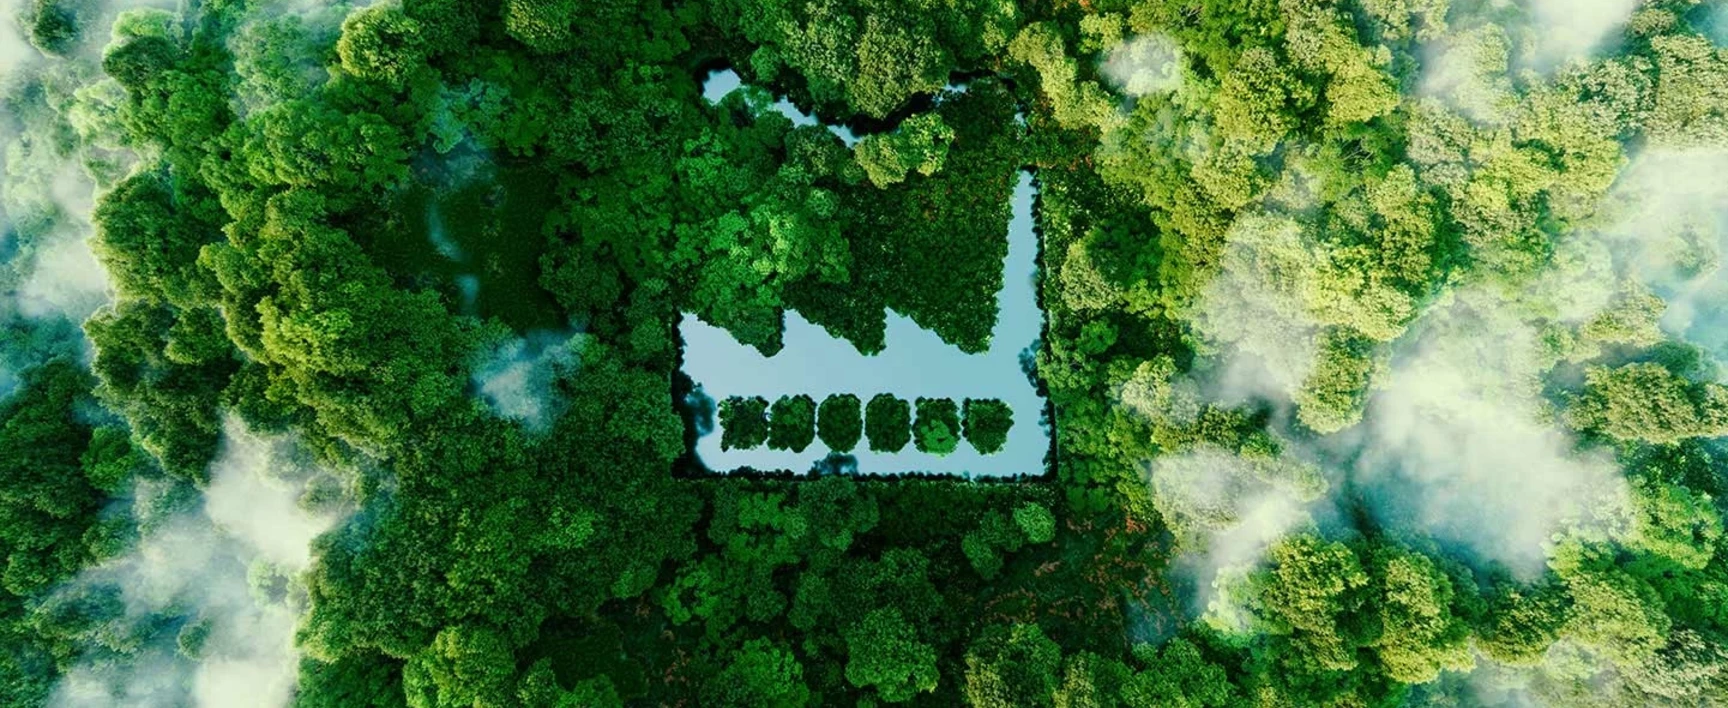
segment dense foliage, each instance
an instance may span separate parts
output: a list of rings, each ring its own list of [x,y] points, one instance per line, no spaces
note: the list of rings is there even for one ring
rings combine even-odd
[[[909,402],[889,394],[884,393],[873,396],[865,408],[865,433],[871,451],[893,453],[902,449],[911,439],[912,410]]]
[[[770,432],[768,417],[769,403],[760,396],[749,398],[734,396],[721,401],[718,408],[718,421],[722,435],[721,444],[723,449],[752,449],[762,446],[767,442]]]
[[[915,402],[916,416],[911,429],[916,450],[941,456],[949,454],[956,450],[960,441],[961,429],[959,406],[951,399],[918,398]]]
[[[1069,706],[1717,705],[1728,701],[1728,478],[1723,214],[1728,212],[1728,9],[1705,0],[1099,0],[1071,2],[396,0],[365,5],[234,0],[163,9],[81,0],[28,0],[0,87],[5,248],[0,250],[0,572],[0,705],[49,705],[82,690],[119,705],[195,705],[223,686],[262,690],[258,661],[296,680],[287,701],[306,706],[924,705]],[[1011,481],[675,475],[689,440],[673,400],[682,312],[774,353],[789,309],[867,353],[883,350],[889,309],[967,353],[991,347],[1013,188],[1022,169],[1036,176],[1044,337],[1026,359],[1051,404],[1052,474]],[[877,397],[728,398],[716,408],[723,448],[849,449],[994,450],[1013,419],[1004,406]],[[280,437],[295,454],[233,517],[219,518],[238,428]],[[774,110],[780,96],[861,136],[855,144]],[[80,249],[88,248],[109,281],[69,295]],[[701,80],[728,65],[746,85],[710,102]],[[297,514],[329,520],[282,549]],[[112,579],[154,568],[178,589]],[[243,531],[259,524],[276,543],[247,550]]]
[[[996,399],[965,399],[962,408],[962,430],[965,438],[979,453],[990,454],[1000,451],[1006,443],[1013,421],[1012,409],[1003,401]]]
[[[816,432],[816,404],[808,395],[780,396],[769,409],[769,425],[767,444],[770,449],[801,452],[814,440]]]
[[[831,451],[843,453],[853,451],[863,434],[863,412],[861,400],[853,394],[837,394],[826,397],[818,408],[818,435],[825,446]]]

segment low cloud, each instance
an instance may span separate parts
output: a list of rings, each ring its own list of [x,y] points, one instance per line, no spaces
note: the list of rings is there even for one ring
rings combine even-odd
[[[542,332],[508,340],[496,348],[474,372],[473,381],[481,397],[497,415],[521,422],[531,430],[542,430],[553,422],[563,404],[556,391],[556,382],[561,377],[573,375],[578,364],[583,336]]]
[[[1637,155],[1616,182],[1602,216],[1603,225],[1596,236],[1606,245],[1621,270],[1669,302],[1662,326],[1668,334],[1697,343],[1719,357],[1728,357],[1728,274],[1723,267],[1723,253],[1728,247],[1728,185],[1720,177],[1728,171],[1728,149],[1652,149]]]
[[[1500,565],[1527,577],[1542,573],[1551,541],[1560,533],[1607,533],[1622,515],[1630,491],[1614,462],[1604,453],[1576,451],[1576,441],[1555,424],[1540,395],[1543,375],[1552,365],[1539,330],[1513,314],[1517,306],[1480,293],[1462,293],[1455,304],[1431,313],[1397,357],[1384,387],[1371,400],[1355,464],[1355,490],[1386,526],[1398,530],[1421,532],[1483,563]]]
[[[65,151],[43,136],[54,133],[56,126],[39,117],[20,134],[5,135],[6,153],[0,160],[5,175],[0,184],[0,223],[8,226],[8,238],[13,239],[17,313],[32,319],[63,318],[80,323],[112,298],[108,274],[90,249],[89,238],[93,230],[90,220],[95,198],[96,185],[80,162],[78,150]]]
[[[308,511],[296,504],[308,480],[327,472],[302,461],[292,440],[256,436],[235,420],[228,421],[221,455],[213,464],[201,507],[183,510],[161,520],[140,518],[144,536],[132,552],[87,570],[49,602],[82,601],[117,596],[122,618],[110,626],[133,625],[143,639],[142,646],[116,646],[97,640],[85,648],[83,660],[63,677],[50,702],[56,706],[286,706],[292,697],[299,663],[292,637],[304,600],[298,576],[310,565],[310,541],[334,525],[339,514],[331,510]],[[140,500],[153,497],[148,487],[160,483],[141,481]]]
[[[24,0],[0,0],[0,16],[5,17],[4,21],[0,21],[0,84],[4,84],[10,78],[22,67],[26,65],[39,55],[23,34],[20,18],[25,4]]]
[[[1180,45],[1164,35],[1150,34],[1134,38],[1110,51],[1106,57],[1101,68],[1103,75],[1115,86],[1128,95],[1137,96],[1174,91],[1182,86]]]
[[[1175,565],[1181,575],[1192,582],[1193,596],[1186,599],[1196,609],[1211,606],[1209,613],[1228,615],[1235,611],[1221,586],[1259,566],[1269,548],[1288,533],[1315,524],[1311,506],[1324,495],[1327,485],[1318,466],[1284,455],[1256,457],[1209,445],[1159,458],[1150,463],[1155,506],[1171,530],[1182,553]]]
[[[1227,401],[1251,398],[1286,400],[1309,377],[1317,350],[1318,323],[1305,306],[1299,288],[1315,276],[1313,259],[1304,242],[1302,227],[1294,220],[1262,215],[1240,218],[1230,233],[1219,271],[1210,281],[1190,313],[1196,330],[1212,343],[1229,349],[1214,380],[1219,395]]]
[[[1517,99],[1506,73],[1509,65],[1510,47],[1506,33],[1497,25],[1479,25],[1458,30],[1422,49],[1423,70],[1417,90],[1420,95],[1434,97],[1471,119],[1481,123],[1498,123],[1514,108]]]
[[[1571,60],[1585,58],[1612,42],[1613,36],[1622,29],[1642,0],[1523,0],[1519,3],[1527,10],[1527,26],[1533,37],[1532,59],[1538,66],[1552,66]]]
[[[52,240],[36,253],[28,275],[18,293],[18,308],[23,315],[33,318],[63,317],[74,322],[81,322],[103,305],[111,300],[112,294],[107,272],[94,255],[86,238]]]

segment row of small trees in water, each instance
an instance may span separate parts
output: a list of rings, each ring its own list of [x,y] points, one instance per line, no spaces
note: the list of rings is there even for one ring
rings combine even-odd
[[[829,395],[819,405],[808,395],[782,396],[771,404],[763,397],[732,396],[722,400],[718,409],[722,450],[753,449],[766,445],[769,449],[802,452],[817,438],[834,453],[848,453],[865,440],[872,452],[899,453],[910,441],[918,451],[941,456],[955,452],[962,438],[981,454],[994,454],[1003,448],[1013,423],[1011,407],[999,399],[965,399],[962,405],[949,398],[918,398],[912,403],[885,392],[871,398],[866,406],[856,394]]]

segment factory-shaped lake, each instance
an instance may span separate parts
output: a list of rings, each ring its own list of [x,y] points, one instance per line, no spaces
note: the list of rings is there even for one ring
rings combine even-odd
[[[1046,402],[1025,372],[1023,358],[1035,350],[1044,320],[1035,295],[1038,246],[1031,213],[1035,192],[1030,175],[1022,174],[1013,194],[1004,284],[997,297],[999,315],[987,351],[969,355],[898,313],[888,312],[885,349],[869,356],[791,311],[785,315],[783,348],[771,357],[737,341],[727,332],[686,313],[679,326],[685,345],[683,371],[705,395],[717,402],[732,396],[759,397],[771,402],[782,396],[806,395],[818,403],[833,394],[853,394],[867,403],[875,394],[887,393],[910,402],[923,398],[1002,400],[1012,409],[1013,421],[1002,449],[986,455],[963,441],[945,456],[922,452],[911,442],[895,453],[875,452],[861,439],[844,466],[862,474],[930,473],[971,477],[993,477],[1043,474],[1051,438],[1042,420]],[[750,449],[722,449],[723,426],[716,424],[697,439],[695,455],[705,468],[716,473],[740,470],[807,472],[831,452],[819,438],[801,452],[757,447]]]

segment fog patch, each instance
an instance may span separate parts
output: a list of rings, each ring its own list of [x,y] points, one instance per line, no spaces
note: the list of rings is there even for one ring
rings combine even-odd
[[[1175,41],[1163,35],[1151,34],[1137,37],[1109,51],[1100,70],[1104,76],[1119,89],[1130,96],[1141,96],[1178,90],[1182,84],[1180,47]]]
[[[62,317],[75,322],[81,322],[112,298],[111,288],[106,271],[92,252],[87,237],[74,240],[62,240],[50,244],[36,254],[35,261],[18,294],[20,312],[30,318]]]
[[[118,616],[107,624],[141,640],[141,644],[106,642],[97,637],[56,688],[50,703],[55,706],[286,706],[292,697],[299,663],[292,635],[305,601],[299,576],[310,565],[310,541],[333,526],[341,510],[329,508],[310,510],[297,503],[311,479],[331,473],[307,462],[291,439],[256,436],[235,418],[228,419],[221,453],[210,467],[210,481],[200,504],[155,520],[146,510],[140,513],[141,540],[129,554],[86,570],[47,602],[107,605]],[[142,480],[136,493],[142,511],[174,492],[162,483]]]
[[[584,336],[540,332],[507,340],[491,351],[473,375],[473,381],[481,397],[496,415],[521,422],[532,431],[544,430],[555,420],[564,405],[557,391],[557,382],[562,378],[574,375],[579,363],[579,354]]]
[[[1271,545],[1296,529],[1314,526],[1314,519],[1309,507],[1323,496],[1328,487],[1317,466],[1282,455],[1248,455],[1210,445],[1156,459],[1151,472],[1155,506],[1175,537],[1179,553],[1173,568],[1192,583],[1189,606],[1223,618],[1238,612],[1227,586],[1259,567]]]
[[[1454,11],[1450,21],[1451,29],[1442,37],[1420,46],[1421,72],[1417,85],[1418,95],[1438,98],[1464,115],[1480,123],[1499,124],[1518,107],[1511,76],[1519,70],[1534,70],[1533,78],[1593,58],[1612,45],[1642,0],[1493,0],[1473,12]]]
[[[322,87],[330,76],[323,59],[339,37],[342,22],[352,10],[370,3],[318,2],[306,0],[268,0],[247,14],[247,19],[228,36],[227,45],[234,58],[234,70],[238,79],[230,102],[237,114],[244,116],[308,94]]]
[[[465,262],[466,258],[459,244],[452,239],[445,226],[437,200],[433,199],[428,203],[426,220],[427,224],[428,241],[438,253],[447,259],[460,263]]]
[[[1600,219],[1605,224],[1598,234],[1620,268],[1669,302],[1661,327],[1670,334],[1703,346],[1718,357],[1728,357],[1728,281],[1722,265],[1723,248],[1728,248],[1728,184],[1720,177],[1728,172],[1728,149],[1652,150],[1641,152],[1623,172],[1611,192]]]
[[[1560,429],[1540,395],[1542,375],[1555,363],[1545,350],[1541,331],[1514,315],[1515,305],[1484,295],[1464,292],[1453,306],[1432,312],[1394,362],[1386,383],[1369,402],[1364,440],[1354,467],[1357,492],[1382,523],[1391,528],[1420,532],[1458,548],[1481,563],[1503,566],[1524,578],[1542,574],[1551,542],[1560,534],[1599,535],[1618,531],[1630,496],[1626,483],[1609,454],[1576,450],[1576,441]]]
[[[1505,32],[1498,25],[1479,25],[1455,31],[1421,48],[1422,72],[1417,89],[1419,95],[1436,98],[1478,123],[1499,123],[1516,106],[1516,96],[1507,74],[1510,48]]]
[[[456,277],[455,282],[459,299],[458,303],[460,314],[467,315],[477,315],[478,311],[477,305],[480,288],[479,277],[471,274],[464,274]]]
[[[6,83],[19,69],[38,57],[37,50],[23,35],[22,14],[27,0],[0,0],[0,17],[5,18],[0,23],[0,84]]]
[[[3,165],[6,177],[0,187],[0,222],[8,227],[17,277],[15,305],[19,314],[32,319],[62,318],[80,323],[113,297],[107,273],[90,248],[91,222],[96,185],[79,161],[80,151],[49,140],[55,126],[32,123],[20,134],[8,136]]]
[[[1522,0],[1519,4],[1527,10],[1529,32],[1533,35],[1534,48],[1530,57],[1538,67],[1551,67],[1572,60],[1585,58],[1609,43],[1613,35],[1620,31],[1643,0]]]
[[[1238,220],[1228,237],[1219,271],[1208,283],[1189,314],[1195,330],[1210,343],[1228,349],[1211,378],[1211,393],[1229,403],[1255,398],[1287,402],[1311,373],[1318,348],[1316,318],[1309,312],[1298,289],[1313,278],[1314,261],[1303,242],[1303,228],[1294,220],[1257,214]]]

